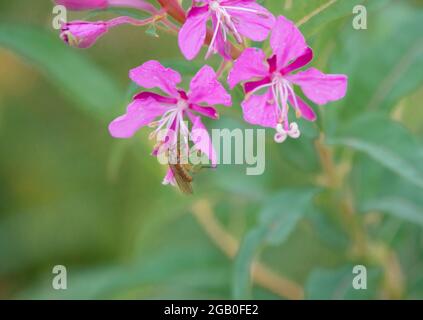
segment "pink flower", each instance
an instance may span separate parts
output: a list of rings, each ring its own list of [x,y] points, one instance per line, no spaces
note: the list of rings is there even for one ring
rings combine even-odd
[[[109,7],[126,7],[133,8],[145,11],[152,13],[156,13],[157,9],[152,5],[146,1],[142,0],[55,0],[56,4],[63,5],[68,9],[77,11],[92,10],[101,10],[106,9]]]
[[[88,48],[92,46],[101,36],[108,32],[108,24],[102,21],[98,22],[75,21],[63,24],[62,27],[60,36],[63,41],[72,46],[80,48]]]
[[[301,134],[296,122],[289,123],[288,112],[291,105],[298,117],[302,117],[312,122],[316,119],[316,115],[309,105],[294,93],[293,85],[299,85],[306,97],[316,104],[321,105],[341,99],[345,96],[347,89],[347,75],[325,74],[314,68],[309,69],[293,74],[293,72],[307,65],[313,59],[313,52],[308,46],[303,36],[294,23],[281,16],[277,20],[271,36],[270,42],[274,55],[266,61],[265,53],[261,49],[251,48],[246,49],[238,59],[234,62],[234,66],[229,75],[228,80],[231,89],[241,82],[248,81],[244,86],[246,97],[242,104],[244,120],[252,124],[276,129],[275,142],[282,143],[289,136],[297,139]]]
[[[129,24],[139,26],[147,25],[161,18],[159,15],[144,20],[140,20],[129,17],[123,16],[112,19],[108,21],[99,21],[95,22],[83,21],[75,21],[63,24],[61,30],[60,36],[63,41],[72,46],[80,48],[89,48],[102,36],[109,31],[109,28],[115,27],[124,24]]]
[[[129,76],[138,85],[145,88],[158,88],[167,95],[162,95],[150,92],[142,92],[133,97],[133,101],[129,105],[125,114],[114,120],[109,126],[109,131],[114,138],[130,138],[141,128],[147,125],[155,129],[150,135],[150,139],[156,138],[164,131],[169,132],[168,141],[161,140],[152,153],[156,156],[160,153],[174,148],[178,142],[187,145],[190,138],[193,143],[195,149],[199,150],[209,158],[214,167],[216,163],[216,156],[207,131],[201,120],[201,116],[217,119],[219,115],[213,105],[220,104],[231,107],[231,97],[217,79],[216,74],[212,68],[206,65],[191,80],[189,92],[184,91],[176,86],[182,81],[179,73],[163,66],[157,61],[152,60],[130,71]],[[173,182],[171,169],[164,181],[166,183]],[[188,126],[185,117],[192,123],[191,132]]]
[[[180,48],[184,56],[189,60],[191,60],[196,57],[206,40],[207,30],[207,21],[211,18],[213,27],[213,33],[211,36],[209,48],[206,55],[206,59],[213,53],[219,52],[224,57],[230,59],[228,47],[229,41],[228,36],[232,35],[238,43],[243,43],[242,35],[254,41],[261,41],[265,40],[274,24],[274,18],[272,14],[264,8],[256,3],[256,0],[193,0],[198,3],[202,2],[206,5],[191,8],[189,12],[185,23],[180,30],[178,39]]]

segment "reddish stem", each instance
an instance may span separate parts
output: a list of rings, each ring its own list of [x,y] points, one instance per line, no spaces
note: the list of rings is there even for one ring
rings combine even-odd
[[[177,0],[157,0],[163,9],[165,9],[168,14],[174,18],[174,19],[182,24],[185,22],[186,18],[185,12]]]

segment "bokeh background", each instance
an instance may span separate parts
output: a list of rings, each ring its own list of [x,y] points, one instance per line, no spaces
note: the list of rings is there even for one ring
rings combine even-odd
[[[275,14],[282,14],[299,23],[315,53],[313,65],[328,73],[344,73],[350,77],[349,93],[343,101],[317,108],[320,119],[312,125],[300,120],[305,132],[301,139],[278,145],[273,142],[273,130],[267,133],[265,174],[257,177],[245,176],[245,166],[221,166],[215,171],[206,170],[196,176],[195,196],[185,197],[172,188],[160,185],[165,171],[151,155],[147,128],[130,141],[116,141],[109,136],[106,125],[122,112],[136,89],[127,78],[128,70],[154,58],[189,78],[202,66],[202,59],[188,63],[183,60],[173,35],[158,31],[158,39],[146,33],[146,28],[124,26],[114,29],[91,49],[80,50],[64,46],[51,26],[53,17],[51,1],[0,0],[0,299],[147,299],[166,298],[189,299],[214,298],[297,299],[400,299],[423,298],[423,74],[422,1],[359,0],[271,0],[261,1]],[[221,108],[221,119],[208,127],[249,128],[242,120],[240,109],[241,91],[238,87],[233,93],[234,105],[231,109]],[[368,30],[356,30],[352,28],[353,6],[364,3],[368,11]],[[52,270],[55,265],[67,266],[68,290],[58,291],[52,288]],[[367,290],[354,290],[351,285],[354,265],[367,266]],[[70,13],[69,19],[105,19],[122,12],[114,11],[99,13]],[[216,68],[219,62],[216,57],[207,62]]]

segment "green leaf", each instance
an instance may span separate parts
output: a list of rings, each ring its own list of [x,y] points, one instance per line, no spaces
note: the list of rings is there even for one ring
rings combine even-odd
[[[299,221],[306,213],[317,190],[312,188],[305,189],[294,189],[280,192],[271,197],[264,206],[260,215],[260,227],[267,229],[266,238],[266,242],[271,245],[277,245],[283,243],[288,237],[294,229]]]
[[[265,228],[257,228],[248,233],[243,241],[236,258],[234,266],[233,281],[233,291],[234,299],[246,299],[251,297],[251,276],[250,278],[251,270],[251,266],[254,259],[258,251],[260,246],[262,245],[264,236],[266,231]]]
[[[401,178],[364,155],[355,156],[355,164],[351,175],[352,179],[351,183],[354,187],[354,193],[356,196],[357,209],[361,212],[365,213],[375,211],[390,215],[395,219],[390,219],[386,222],[388,231],[386,232],[388,240],[392,238],[393,234],[391,226],[396,230],[403,221],[422,226],[423,216],[423,199],[421,195],[421,189],[416,187],[407,180]],[[382,231],[379,226],[377,231]]]
[[[397,196],[392,197],[383,197],[367,202],[362,205],[363,210],[368,211],[381,211],[385,213],[390,214],[406,221],[416,224],[418,224],[423,227],[423,209],[410,201]]]
[[[47,74],[52,82],[65,94],[72,99],[76,107],[89,114],[103,121],[109,121],[113,116],[117,107],[123,102],[124,92],[120,90],[112,79],[86,57],[75,49],[69,47],[62,43],[58,36],[41,29],[32,26],[0,25],[0,45],[9,49],[27,59],[43,72]]]
[[[376,161],[419,187],[423,187],[423,147],[419,141],[401,125],[385,117],[376,115],[364,115],[355,120],[339,133],[332,137],[328,138],[327,143],[335,145],[340,145],[357,150],[366,154]]]
[[[330,60],[330,72],[347,74],[349,78],[348,94],[344,99],[336,104],[336,108],[331,109],[330,114],[343,119],[352,118],[361,112],[379,110],[385,113],[389,112],[401,98],[411,93],[420,86],[423,80],[423,73],[415,71],[423,68],[423,41],[421,37],[420,27],[423,16],[423,11],[414,9],[407,1],[390,1],[390,4],[368,13],[368,30],[354,30],[349,22],[338,35],[339,39],[333,52],[333,56]],[[338,123],[333,119],[328,119],[328,125],[334,126]]]
[[[258,226],[251,230],[246,236],[242,243],[236,258],[234,267],[233,292],[235,299],[245,299],[251,296],[250,272],[253,259],[263,245],[278,245],[284,242],[294,230],[300,219],[306,214],[308,209],[317,190],[313,188],[285,190],[274,195],[267,199],[260,214],[260,220]]]
[[[317,269],[313,271],[306,282],[305,291],[307,299],[322,300],[338,300],[345,299],[349,300],[356,299],[375,299],[377,294],[378,286],[381,279],[381,271],[377,268],[367,268],[367,289],[359,290],[354,289],[352,284],[355,276],[352,272],[353,268],[352,264],[338,269]]]

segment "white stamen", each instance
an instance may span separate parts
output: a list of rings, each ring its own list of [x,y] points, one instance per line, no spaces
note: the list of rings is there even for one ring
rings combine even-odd
[[[299,129],[298,124],[296,122],[292,122],[290,125],[290,129],[287,133],[291,138],[296,139],[300,137],[301,133]]]
[[[276,127],[276,133],[274,138],[276,142],[281,143],[285,141],[288,136],[295,139],[299,138],[301,134],[297,123],[294,122],[290,123],[288,118],[289,104],[289,96],[292,96],[294,110],[299,111],[298,104],[294,91],[291,85],[288,80],[284,79],[282,75],[277,73],[274,76],[270,84],[271,88],[275,101],[275,111],[278,116],[278,123]]]
[[[207,52],[206,55],[206,60],[212,54],[210,53],[216,49],[214,47],[218,33],[221,23],[221,19],[220,15],[217,15],[217,21],[215,30],[211,41]]]
[[[274,137],[275,142],[279,143],[283,143],[287,138],[287,134],[284,132],[277,132]]]
[[[219,0],[214,0],[209,3],[209,7],[216,15],[217,20],[216,25],[206,56],[207,59],[213,51],[216,52],[215,45],[218,32],[222,32],[224,41],[226,42],[228,33],[232,34],[238,43],[243,43],[243,39],[237,28],[233,17],[231,16],[230,11],[236,11],[252,13],[260,16],[269,17],[267,13],[262,11],[249,8],[240,7],[234,6],[229,6],[221,5]]]

